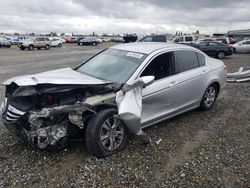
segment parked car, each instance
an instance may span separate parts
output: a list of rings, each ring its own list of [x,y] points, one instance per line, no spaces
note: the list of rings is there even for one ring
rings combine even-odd
[[[67,37],[69,38],[65,38],[66,43],[76,43],[78,38],[76,37]]]
[[[202,42],[212,42],[217,40],[214,38],[200,38],[196,40],[195,43],[198,44]]]
[[[131,34],[123,36],[124,42],[127,43],[132,42],[136,42],[138,37],[136,34]]]
[[[234,43],[235,45],[236,41],[236,40],[231,37],[220,37],[216,39],[216,41],[226,44],[231,47],[233,46]]]
[[[11,46],[11,42],[6,39],[7,38],[1,37],[0,38],[0,48],[3,47],[5,47],[10,48]]]
[[[222,59],[226,57],[224,56],[228,56],[232,55],[232,48],[229,46],[223,43],[217,42],[202,42],[198,44],[199,46],[198,48],[205,53],[210,56],[216,57],[220,59]]]
[[[52,38],[50,39],[51,43],[51,46],[54,47],[62,47],[62,41],[60,39],[56,38]]]
[[[145,36],[139,39],[137,42],[168,42],[168,39],[166,35],[148,35],[150,36]]]
[[[108,37],[101,37],[102,41],[105,42],[111,42],[111,39]]]
[[[91,45],[95,46],[101,42],[96,38],[94,37],[87,37],[83,39],[82,38],[79,42],[78,40],[78,45]]]
[[[191,35],[184,35],[182,36],[178,36],[174,37],[171,41],[175,43],[179,43],[183,44],[188,43],[195,43],[195,37]]]
[[[250,39],[246,40],[244,40],[237,43],[233,45],[233,51],[236,53],[250,53]]]
[[[111,42],[119,42],[123,43],[124,41],[123,37],[122,37],[116,36],[118,37],[111,37]]]
[[[18,43],[18,47],[22,50],[28,49],[30,50],[34,50],[36,47],[39,51],[42,47],[43,48],[47,50],[49,50],[51,45],[51,43],[49,39],[50,38],[40,37],[36,37],[32,38],[26,39],[21,42]]]
[[[185,45],[162,43],[129,43],[114,46],[99,53],[74,69],[66,68],[30,75],[14,77],[3,82],[6,87],[6,97],[0,108],[0,116],[4,125],[15,135],[25,142],[31,143],[42,149],[49,149],[66,146],[69,140],[81,139],[84,135],[87,148],[90,152],[98,157],[105,157],[116,153],[126,147],[130,133],[136,136],[145,143],[150,143],[150,137],[144,133],[143,129],[193,109],[199,108],[203,110],[208,110],[212,107],[226,82],[226,70],[223,62],[209,57],[199,50]]]

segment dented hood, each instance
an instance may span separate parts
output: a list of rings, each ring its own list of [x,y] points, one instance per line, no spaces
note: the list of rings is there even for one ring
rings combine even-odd
[[[75,85],[97,85],[113,83],[110,81],[108,81],[95,78],[82,73],[80,73],[68,67],[68,68],[59,69],[40,73],[31,75],[27,75],[14,77],[7,80],[2,83],[4,85],[9,85],[13,82],[19,86],[29,86],[41,84],[49,84],[68,85],[66,84]]]

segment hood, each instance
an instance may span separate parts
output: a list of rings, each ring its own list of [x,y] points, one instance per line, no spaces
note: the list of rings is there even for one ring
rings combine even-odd
[[[46,84],[71,85],[97,85],[113,83],[111,81],[107,81],[95,78],[75,71],[68,67],[68,68],[59,69],[40,73],[31,75],[27,75],[14,77],[7,80],[2,83],[4,85],[9,85],[13,82],[19,86],[32,86],[40,84]]]

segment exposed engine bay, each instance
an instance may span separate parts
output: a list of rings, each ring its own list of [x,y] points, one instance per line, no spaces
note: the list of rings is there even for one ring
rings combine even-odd
[[[42,149],[65,147],[72,140],[83,138],[84,131],[89,121],[102,110],[109,109],[116,109],[117,115],[112,116],[117,120],[121,120],[129,130],[129,132],[139,137],[145,143],[150,143],[150,138],[145,135],[141,128],[142,98],[142,88],[151,83],[155,78],[145,77],[144,80],[139,79],[134,81],[133,85],[125,85],[122,87],[109,81],[103,80],[79,73],[69,68],[65,68],[36,74],[11,78],[3,83],[6,87],[5,99],[0,108],[0,118],[7,129],[16,136],[23,142],[31,143]]]
[[[97,111],[107,105],[115,107],[115,95],[114,91],[110,85],[98,85],[94,86],[74,85],[59,85],[45,84],[33,86],[18,86],[14,83],[6,87],[6,97],[4,102],[1,107],[2,120],[8,129],[11,129],[10,132],[14,132],[23,142],[28,142],[34,144],[41,149],[55,146],[60,147],[64,147],[67,143],[69,139],[75,139],[82,138],[82,133],[85,127],[85,124]]]

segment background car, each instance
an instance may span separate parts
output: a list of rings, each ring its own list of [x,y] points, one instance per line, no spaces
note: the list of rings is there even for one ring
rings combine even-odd
[[[62,41],[60,39],[56,38],[52,38],[50,39],[51,43],[51,46],[54,47],[62,47]]]
[[[136,42],[138,37],[136,34],[128,34],[124,36],[123,35],[124,42],[127,43],[132,42]]]
[[[166,35],[148,35],[150,36],[145,36],[139,39],[137,42],[168,42],[168,39]]]
[[[22,50],[28,49],[30,50],[34,50],[36,47],[39,51],[42,47],[43,48],[47,50],[49,50],[51,45],[51,43],[49,39],[50,38],[40,37],[36,37],[32,38],[26,39],[21,42],[18,43],[18,47]]]
[[[113,37],[110,37],[112,43],[113,42],[118,42],[123,43],[124,41],[123,37],[117,36]]]
[[[187,43],[195,43],[195,37],[191,35],[184,35],[182,36],[177,36],[172,39],[171,42],[184,44]]]
[[[200,38],[196,40],[195,43],[198,44],[202,42],[212,42],[217,40],[214,38]]]
[[[95,37],[87,37],[83,39],[82,38],[79,42],[78,40],[78,45],[91,45],[95,46],[101,42]]]
[[[8,79],[2,84],[6,86],[6,97],[0,108],[0,116],[4,125],[26,143],[31,143],[42,149],[48,149],[65,147],[69,141],[84,138],[88,151],[98,157],[105,157],[121,151],[128,143],[130,133],[136,136],[145,143],[150,143],[149,137],[144,133],[143,129],[165,120],[197,108],[204,110],[211,109],[226,82],[226,72],[224,62],[209,57],[199,50],[185,45],[162,43],[131,43],[114,46],[99,53],[74,69],[66,68],[30,75],[20,76]]]
[[[246,40],[244,40],[237,43],[233,45],[233,51],[236,53],[250,53],[250,39]]]
[[[11,46],[11,42],[5,38],[4,37],[0,37],[0,48],[3,47],[5,47],[10,48]]]
[[[232,55],[232,48],[226,44],[219,42],[202,42],[198,44],[198,48],[205,53],[210,56],[216,57],[220,59],[222,59],[226,57],[224,56],[228,56]]]

